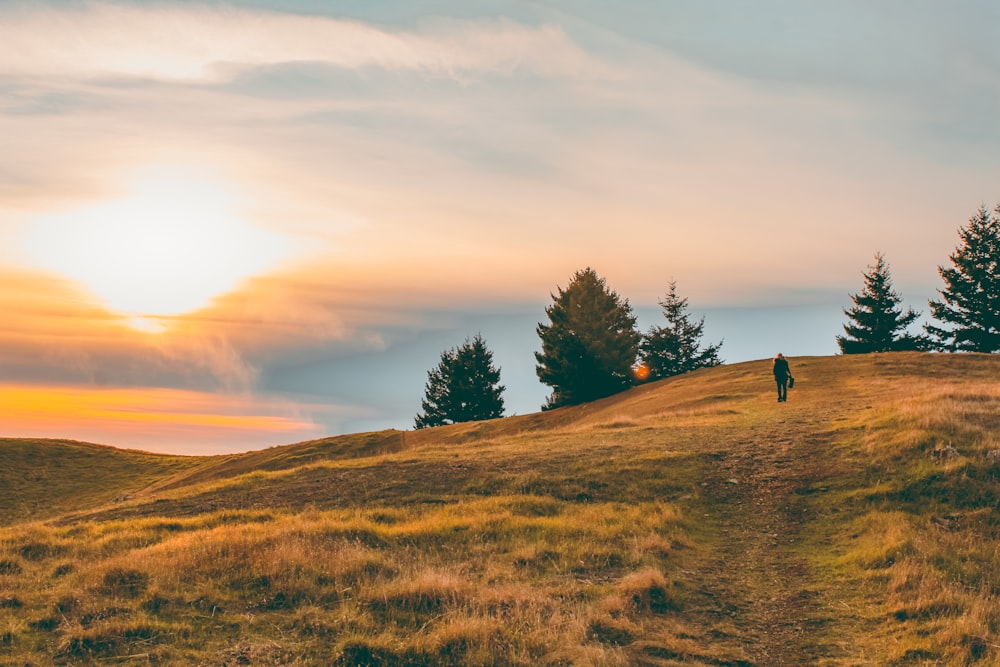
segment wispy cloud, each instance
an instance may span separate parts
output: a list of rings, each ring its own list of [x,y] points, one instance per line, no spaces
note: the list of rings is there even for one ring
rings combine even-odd
[[[8,75],[53,76],[130,77],[195,81],[221,80],[245,67],[297,62],[315,62],[348,69],[369,67],[456,76],[471,72],[511,73],[519,69],[546,75],[573,75],[596,65],[556,25],[528,26],[505,20],[439,20],[422,23],[418,30],[392,30],[349,20],[223,7],[188,5],[140,7],[97,2],[75,7],[40,9],[32,6],[10,7],[0,11],[0,71]]]

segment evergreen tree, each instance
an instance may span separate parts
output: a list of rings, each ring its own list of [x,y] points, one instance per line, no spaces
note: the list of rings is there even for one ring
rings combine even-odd
[[[499,384],[500,370],[493,365],[492,353],[487,347],[481,335],[477,334],[471,341],[467,339],[463,345],[443,352],[439,365],[428,373],[424,399],[420,402],[423,412],[415,417],[415,428],[422,428],[469,421],[490,419],[503,416],[504,406],[502,395],[505,388]]]
[[[641,336],[636,329],[636,318],[628,301],[607,287],[605,280],[589,267],[575,273],[566,289],[558,288],[558,295],[552,295],[553,303],[545,309],[551,324],[538,324],[537,331],[542,343],[542,351],[535,353],[537,363],[536,372],[541,382],[552,387],[553,391],[543,409],[548,409],[587,402],[627,389],[631,383],[631,370],[636,360]]]
[[[846,334],[835,337],[842,354],[852,354],[920,349],[926,346],[923,336],[911,336],[905,330],[919,317],[919,313],[909,309],[904,312],[898,308],[903,299],[894,291],[889,267],[882,253],[876,253],[874,266],[869,265],[868,270],[864,275],[864,287],[861,293],[850,296],[855,305],[843,311],[852,322],[842,325]]]
[[[679,298],[676,292],[676,281],[671,281],[665,298],[659,301],[667,324],[660,327],[651,327],[641,343],[640,358],[651,379],[657,379],[677,375],[700,368],[716,366],[722,363],[719,354],[722,343],[699,348],[704,326],[704,317],[694,323],[687,312],[688,300]]]
[[[993,353],[1000,351],[1000,204],[992,214],[984,205],[969,220],[969,224],[958,231],[961,243],[949,257],[953,266],[949,268],[937,267],[946,287],[939,290],[941,301],[930,300],[929,304],[933,317],[949,328],[927,325],[926,330],[933,338],[937,347],[943,350]]]

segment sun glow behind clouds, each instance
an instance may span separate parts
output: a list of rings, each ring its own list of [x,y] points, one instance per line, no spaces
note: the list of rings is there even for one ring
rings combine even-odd
[[[132,326],[152,332],[158,328],[157,318],[181,315],[206,306],[216,296],[234,290],[242,280],[270,269],[296,251],[292,238],[254,227],[236,215],[236,196],[205,172],[189,168],[159,166],[143,170],[124,198],[61,214],[39,217],[31,223],[24,240],[25,251],[37,266],[77,281],[102,300],[107,307],[127,317]]]

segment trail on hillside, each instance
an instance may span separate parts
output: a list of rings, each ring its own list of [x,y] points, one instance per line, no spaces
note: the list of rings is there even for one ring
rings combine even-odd
[[[688,614],[701,628],[712,628],[714,642],[727,647],[731,660],[714,661],[710,664],[774,666],[818,664],[838,654],[841,649],[818,638],[832,636],[829,626],[844,618],[822,586],[813,581],[805,559],[792,549],[809,517],[800,498],[823,490],[824,453],[831,440],[830,433],[820,433],[802,420],[810,408],[782,405],[771,414],[771,420],[747,425],[739,431],[721,435],[719,440],[706,446],[706,474],[702,483],[705,521],[715,532],[717,544],[709,560],[690,574],[694,590]],[[812,413],[810,421],[817,426],[825,420]]]

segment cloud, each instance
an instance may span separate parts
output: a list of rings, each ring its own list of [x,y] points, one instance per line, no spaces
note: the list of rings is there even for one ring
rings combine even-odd
[[[934,83],[942,70],[911,71],[918,39],[899,51],[844,57],[839,40],[859,40],[892,18],[842,29],[861,9],[794,10],[781,29],[749,9],[712,18],[720,6],[642,5],[648,16],[582,0],[559,13],[533,7],[546,24],[490,18],[424,20],[402,26],[211,5],[92,3],[39,10],[38,3],[0,10],[0,36],[19,46],[0,53],[0,73],[19,73],[0,101],[31,112],[6,116],[9,150],[0,160],[0,208],[72,208],[105,195],[128,168],[165,150],[218,165],[242,189],[255,225],[306,235],[319,256],[308,288],[285,275],[294,298],[275,290],[265,333],[283,326],[290,337],[328,335],[341,341],[361,331],[351,321],[342,301],[353,288],[373,302],[533,299],[586,263],[595,263],[628,292],[653,301],[671,274],[718,300],[752,298],[776,278],[822,287],[852,279],[875,246],[896,256],[899,276],[930,274],[970,207],[994,194],[996,167],[976,168],[964,153],[939,161],[925,159],[937,143],[914,129],[940,119],[939,135],[960,125],[969,136],[997,134],[996,122],[959,123],[914,101],[939,95],[934,85],[913,99],[910,83]],[[873,93],[865,77],[874,68],[885,85]],[[981,108],[984,117],[995,107],[988,87]],[[901,37],[922,33],[910,16]],[[824,17],[833,11],[835,29],[823,33]],[[234,306],[214,314],[223,319],[241,311]],[[250,294],[241,307],[260,314]],[[905,234],[888,221],[907,219]],[[310,295],[334,291],[331,302]]]
[[[1000,127],[993,120],[1000,112],[1000,50],[995,48],[994,27],[1000,17],[1000,6],[989,0],[970,0],[952,8],[930,0],[870,3],[863,0],[843,0],[833,3],[806,3],[795,0],[733,3],[729,0],[704,0],[686,3],[646,3],[631,12],[598,0],[574,0],[556,3],[569,15],[588,21],[633,43],[642,42],[723,78],[743,81],[762,91],[793,92],[808,91],[834,103],[849,102],[859,110],[863,131],[883,142],[895,142],[897,150],[937,159],[992,166],[1000,143]]]
[[[343,356],[379,352],[391,344],[398,332],[408,332],[427,324],[416,301],[403,306],[391,301],[392,285],[353,285],[344,273],[322,271],[314,267],[298,272],[263,275],[246,282],[237,290],[217,297],[204,309],[182,315],[146,318],[153,333],[138,329],[130,316],[109,311],[96,298],[71,282],[40,271],[0,266],[0,309],[7,323],[0,331],[0,378],[26,383],[71,383],[85,386],[156,387],[249,394],[259,389],[259,377],[273,365],[308,364],[319,355]]]
[[[0,309],[7,323],[0,331],[0,375],[6,379],[33,382],[66,382],[94,385],[177,387],[248,392],[254,388],[258,370],[224,333],[205,327],[185,326],[169,334],[145,334],[130,327],[128,317],[108,311],[93,297],[69,282],[44,273],[0,266]]]
[[[193,454],[208,454],[243,451],[354,430],[359,422],[373,429],[385,427],[375,400],[357,395],[345,378],[332,374],[327,378],[345,389],[338,396],[319,387],[292,384],[275,391],[266,384],[275,369],[312,367],[320,360],[382,351],[394,335],[406,335],[424,322],[405,323],[414,314],[362,302],[365,296],[303,276],[267,276],[256,279],[248,289],[223,296],[201,312],[162,319],[163,333],[150,334],[130,328],[128,318],[109,312],[70,282],[41,273],[0,266],[0,309],[7,323],[0,330],[0,435],[22,437],[66,437],[146,450]],[[378,374],[377,364],[368,373]]]
[[[316,62],[347,69],[374,68],[423,72],[430,75],[458,76],[482,72],[505,74],[524,69],[542,75],[573,75],[595,66],[558,26],[526,26],[507,20],[438,20],[421,23],[417,30],[390,30],[350,20],[234,8],[191,5],[133,6],[96,2],[67,8],[9,7],[0,11],[0,69],[5,75],[63,77],[121,77],[189,81],[216,81],[229,78],[242,68],[296,62]]]

